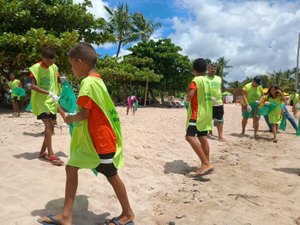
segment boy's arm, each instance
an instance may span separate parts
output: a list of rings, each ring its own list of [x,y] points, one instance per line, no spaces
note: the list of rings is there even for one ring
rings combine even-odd
[[[80,121],[88,119],[89,114],[90,110],[85,108],[81,108],[81,109],[77,114],[73,115],[68,115],[66,118],[66,122],[67,124],[71,124],[73,122]]]
[[[42,93],[48,95],[49,93],[49,91],[47,91],[39,87],[37,84],[35,77],[32,77],[31,89],[40,93]]]
[[[194,89],[190,90],[189,91],[187,95],[186,101],[189,102],[190,102],[194,95],[195,95],[196,91],[197,90],[192,90]]]
[[[244,103],[248,106],[249,104],[247,100],[247,92],[244,90],[243,89],[242,95]]]

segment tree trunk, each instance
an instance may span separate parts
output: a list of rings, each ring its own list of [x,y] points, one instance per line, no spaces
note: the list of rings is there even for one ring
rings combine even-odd
[[[145,108],[146,106],[147,99],[148,91],[148,83],[149,81],[147,76],[146,85],[146,86],[145,90],[146,88],[145,92],[144,105]]]
[[[119,55],[122,43],[122,41],[120,41],[118,45],[118,47],[116,57],[120,56]]]

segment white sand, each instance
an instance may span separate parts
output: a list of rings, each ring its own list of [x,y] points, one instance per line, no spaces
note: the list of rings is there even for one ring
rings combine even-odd
[[[279,133],[279,143],[272,143],[272,134],[266,131],[266,123],[261,119],[260,139],[256,141],[252,138],[253,131],[250,119],[246,133],[250,136],[242,137],[238,136],[241,130],[240,122],[241,118],[240,106],[226,104],[224,131],[226,142],[222,143],[215,140],[209,140],[211,151],[211,159],[216,168],[215,172],[204,179],[195,180],[184,175],[199,166],[199,161],[192,149],[184,138],[186,109],[161,109],[155,108],[139,109],[135,117],[125,114],[126,108],[118,107],[122,124],[126,164],[119,172],[126,185],[130,200],[136,215],[136,225],[164,225],[173,220],[176,225],[278,225],[292,225],[300,215],[300,147],[300,137],[296,137],[289,123],[286,131]],[[50,213],[58,213],[63,205],[64,196],[65,174],[64,167],[54,166],[37,158],[43,138],[41,134],[44,126],[31,114],[23,112],[20,118],[12,118],[11,114],[1,113],[0,146],[0,225],[29,225],[38,224],[37,219]],[[97,177],[88,169],[80,171],[74,219],[74,225],[86,225],[103,224],[104,220],[120,214],[120,207],[111,187],[102,175]],[[68,160],[70,139],[67,126],[61,129],[56,128],[56,134],[53,138],[54,149],[64,161]]]

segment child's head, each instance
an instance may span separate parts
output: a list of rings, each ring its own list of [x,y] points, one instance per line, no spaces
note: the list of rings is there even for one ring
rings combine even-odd
[[[77,78],[81,78],[87,76],[91,70],[95,68],[97,60],[97,54],[93,47],[90,44],[86,43],[80,43],[71,49],[68,54],[72,68],[72,70]]]
[[[199,59],[194,60],[193,65],[193,71],[196,75],[200,75],[205,73],[207,69],[207,65],[206,61],[202,58],[197,58]]]
[[[46,46],[42,48],[40,52],[41,53],[42,61],[45,65],[49,67],[50,66],[55,62],[56,53],[55,49],[49,46]]]
[[[279,95],[278,91],[281,91],[280,87],[277,85],[272,85],[268,90],[267,95],[270,97],[275,98]]]
[[[9,77],[12,82],[15,78],[15,74],[14,73],[10,73]]]
[[[207,68],[208,72],[208,76],[209,75],[211,76],[216,75],[217,69],[217,65],[213,63],[212,63],[210,64],[209,64]]]

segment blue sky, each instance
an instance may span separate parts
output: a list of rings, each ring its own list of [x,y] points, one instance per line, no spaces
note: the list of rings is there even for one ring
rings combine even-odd
[[[251,77],[258,74],[269,73],[276,71],[290,69],[296,66],[296,55],[297,51],[298,35],[300,31],[300,1],[282,1],[284,0],[271,1],[205,0],[131,0],[124,1],[114,0],[109,1],[101,0],[91,0],[94,7],[88,10],[98,17],[109,18],[103,7],[104,4],[114,9],[120,2],[128,3],[130,12],[133,13],[136,11],[142,12],[147,18],[152,17],[154,21],[162,23],[162,28],[158,30],[153,34],[152,39],[156,40],[160,38],[171,38],[174,43],[182,48],[182,54],[187,55],[192,60],[199,57],[209,58],[215,60],[223,56],[231,61],[228,63],[233,67],[229,70],[228,81],[242,80],[247,76]],[[116,51],[117,45],[107,44],[104,46],[99,46],[98,51],[101,55],[109,54],[114,55]],[[127,49],[128,45],[121,49],[121,55],[129,54]],[[74,0],[74,2],[80,2],[83,0]]]

